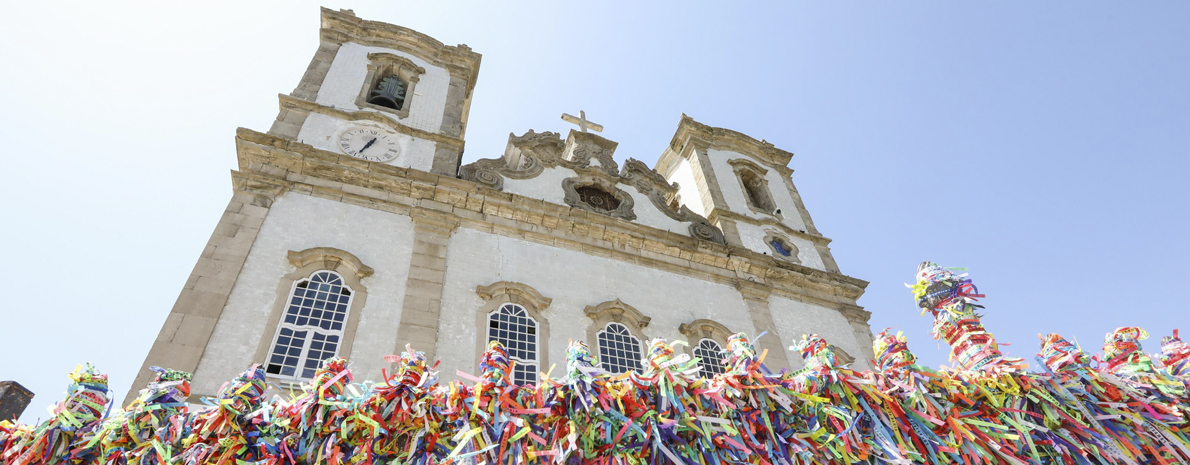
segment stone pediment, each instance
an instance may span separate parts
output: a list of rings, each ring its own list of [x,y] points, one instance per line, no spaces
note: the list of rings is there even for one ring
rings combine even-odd
[[[504,190],[505,179],[528,180],[539,177],[547,169],[563,168],[574,172],[576,176],[567,178],[557,187],[565,192],[565,203],[577,208],[588,209],[577,201],[579,196],[575,189],[584,185],[597,185],[622,201],[623,188],[631,188],[648,199],[653,207],[672,220],[689,223],[688,232],[692,237],[721,244],[726,243],[722,232],[704,217],[675,202],[679,186],[675,183],[669,183],[662,175],[638,160],[629,158],[621,169],[613,157],[618,144],[595,134],[571,130],[564,143],[558,133],[548,132],[538,133],[531,130],[520,136],[511,133],[505,153],[501,158],[479,160],[459,168],[461,178],[495,190]],[[604,214],[627,220],[633,220],[636,216],[620,208]]]

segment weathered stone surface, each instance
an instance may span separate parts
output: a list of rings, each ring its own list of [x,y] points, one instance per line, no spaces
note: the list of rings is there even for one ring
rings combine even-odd
[[[35,394],[30,391],[15,381],[0,381],[0,420],[14,420],[19,417],[30,403]]]

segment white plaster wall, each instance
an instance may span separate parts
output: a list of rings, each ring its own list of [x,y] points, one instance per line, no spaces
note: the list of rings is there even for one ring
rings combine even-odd
[[[534,178],[521,180],[505,178],[503,191],[510,193],[542,200],[559,205],[566,205],[564,191],[561,184],[564,179],[577,176],[572,169],[561,167],[544,168],[542,173]],[[646,195],[642,194],[633,187],[627,184],[619,184],[618,187],[631,195],[634,204],[633,211],[637,217],[633,222],[684,235],[689,236],[689,223],[675,220],[666,215],[658,209]]]
[[[691,164],[687,159],[684,158],[679,161],[677,166],[671,176],[672,177],[666,181],[678,183],[679,189],[680,203],[686,206],[693,212],[706,217],[706,212],[705,207],[696,182]]]
[[[634,203],[634,212],[637,217],[633,222],[641,224],[687,236],[690,236],[689,227],[690,223],[677,221],[664,213],[645,195],[636,190],[634,187],[623,184],[619,186],[632,196]]]
[[[721,186],[721,190],[730,210],[739,214],[755,218],[772,218],[772,216],[755,213],[748,206],[743,189],[733,168],[727,161],[734,159],[747,159],[763,166],[760,162],[751,157],[738,153],[713,149],[708,149],[708,154],[712,167]],[[766,177],[771,195],[777,208],[781,210],[784,224],[795,230],[806,230],[805,225],[802,220],[798,208],[785,184],[781,174],[770,168],[766,168],[768,171]]]
[[[770,255],[776,254],[764,240],[767,233],[762,227],[744,223],[737,222],[736,226],[744,246],[753,251]],[[825,266],[817,250],[811,241],[799,237],[784,235],[793,246],[798,248],[798,258],[802,265],[821,270],[825,270]]]
[[[400,151],[399,156],[383,164],[412,168],[424,171],[431,171],[437,143],[399,133],[395,133],[379,124],[365,121],[348,121],[316,113],[310,113],[305,121],[298,134],[298,141],[312,146],[318,149],[339,153],[343,153],[338,146],[338,138],[340,133],[348,128],[359,127],[366,127],[376,129],[388,134],[397,141]]]
[[[417,65],[425,69],[426,73],[420,76],[418,83],[414,87],[414,95],[406,97],[411,105],[408,117],[402,119],[391,113],[368,109],[362,110],[379,113],[404,125],[434,133],[440,132],[446,104],[450,80],[449,72],[444,68],[435,66],[424,60],[406,52],[386,48],[366,46],[348,42],[340,47],[320,88],[316,99],[317,103],[353,111],[361,110],[355,103],[367,75],[368,53],[389,53],[407,58]]]
[[[801,340],[803,335],[817,334],[833,345],[842,349],[857,359],[852,368],[861,369],[870,369],[866,361],[872,355],[862,353],[854,332],[847,320],[840,312],[828,308],[775,296],[770,296],[769,304],[778,332],[786,339],[781,342],[793,367],[804,367],[800,353],[789,349],[794,340]]]
[[[214,394],[223,383],[233,378],[254,362],[265,362],[253,358],[262,339],[272,339],[274,333],[264,334],[269,315],[274,308],[281,279],[295,270],[286,257],[290,250],[299,251],[314,247],[332,247],[348,251],[375,270],[373,275],[360,281],[367,291],[367,301],[362,309],[350,359],[358,378],[381,380],[380,368],[389,366],[381,357],[393,353],[412,250],[412,222],[408,217],[295,193],[286,193],[274,202],[259,232],[201,360],[195,375],[194,392],[201,394]]]
[[[473,374],[477,371],[476,348],[482,336],[475,326],[478,310],[486,303],[475,293],[476,287],[500,281],[518,282],[531,286],[543,295],[553,299],[551,306],[543,312],[550,325],[551,336],[548,342],[549,363],[557,365],[551,376],[562,376],[565,365],[565,352],[569,339],[586,340],[588,326],[594,322],[583,314],[583,308],[619,298],[653,320],[643,331],[646,338],[661,337],[671,340],[684,340],[678,329],[680,324],[703,318],[719,322],[732,330],[755,335],[750,316],[740,294],[732,287],[615,260],[463,228],[453,234],[449,243],[437,355],[442,361],[444,379],[453,379],[455,368]]]
[[[531,179],[518,180],[505,177],[503,191],[509,193],[519,195],[560,205],[565,205],[564,194],[561,184],[564,179],[575,176],[574,170],[558,167],[545,168],[541,174]]]

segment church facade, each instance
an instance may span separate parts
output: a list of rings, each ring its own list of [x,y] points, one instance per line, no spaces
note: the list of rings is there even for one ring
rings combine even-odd
[[[867,312],[856,304],[867,283],[841,273],[792,182],[791,153],[735,131],[707,126],[683,114],[671,142],[652,169],[636,159],[615,160],[616,143],[591,132],[584,116],[569,134],[529,131],[510,137],[503,157],[461,165],[469,109],[481,57],[465,45],[449,46],[408,28],[359,19],[352,12],[323,9],[319,48],[295,91],[280,97],[279,116],[267,134],[241,128],[235,136],[239,169],[232,172],[231,200],[145,360],[134,386],[145,385],[154,365],[194,372],[193,393],[214,396],[221,384],[254,363],[262,363],[271,381],[282,387],[309,378],[321,360],[336,355],[350,359],[359,378],[378,380],[389,365],[383,357],[411,346],[440,361],[443,379],[454,379],[456,369],[474,373],[480,353],[493,339],[503,343],[516,363],[516,380],[535,383],[539,371],[561,376],[569,340],[585,341],[607,371],[636,370],[651,338],[688,341],[689,355],[702,357],[707,375],[722,370],[716,363],[729,334],[742,331],[754,337],[770,369],[800,367],[800,358],[786,347],[802,334],[819,333],[862,369],[870,367],[872,337]]]

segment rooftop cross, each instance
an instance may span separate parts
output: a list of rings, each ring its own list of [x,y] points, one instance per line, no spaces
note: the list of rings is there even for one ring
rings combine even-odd
[[[580,115],[578,117],[565,113],[562,114],[561,119],[568,122],[579,126],[581,132],[586,133],[588,128],[596,132],[602,132],[604,126],[586,120],[585,111],[580,111]]]

